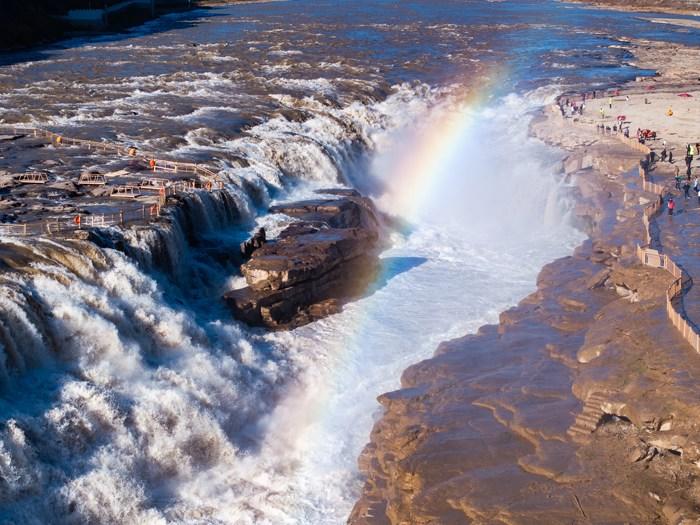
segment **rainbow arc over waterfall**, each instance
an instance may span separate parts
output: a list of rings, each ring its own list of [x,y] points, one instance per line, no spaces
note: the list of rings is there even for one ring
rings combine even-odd
[[[413,131],[402,148],[401,157],[395,162],[387,179],[389,192],[380,200],[390,211],[409,221],[417,216],[430,201],[438,189],[449,183],[448,178],[458,169],[467,145],[474,141],[480,111],[484,108],[500,81],[504,78],[506,73],[504,67],[493,67],[483,77],[483,81],[479,86],[470,85],[450,95],[446,101],[435,108],[422,124]]]
[[[474,134],[479,132],[478,123],[484,116],[483,112],[491,98],[494,88],[505,73],[503,67],[491,69],[477,89],[472,85],[453,92],[420,123],[409,135],[402,148],[401,156],[392,163],[385,180],[389,191],[381,198],[382,206],[396,215],[409,221],[431,202],[438,191],[446,184],[450,184],[449,177],[455,173],[454,165],[463,161],[465,143],[471,140],[478,149]],[[303,402],[304,412],[299,418],[309,421],[318,421],[322,424],[333,416],[327,394],[353,364],[364,346],[363,337],[367,327],[373,323],[377,313],[372,306],[359,307],[350,305],[346,309],[355,309],[352,332],[353,336],[341,342],[342,347],[333,352],[335,361],[319,380],[316,391]],[[380,288],[396,274],[426,262],[418,257],[386,258],[379,273],[368,289]],[[314,430],[307,429],[300,434],[288,433],[285,437],[299,444],[307,440],[311,443]],[[468,167],[462,165],[462,172],[456,176],[463,176]],[[324,325],[324,321],[317,321],[316,329]],[[380,326],[367,331],[379,331]],[[319,413],[325,417],[314,417]]]

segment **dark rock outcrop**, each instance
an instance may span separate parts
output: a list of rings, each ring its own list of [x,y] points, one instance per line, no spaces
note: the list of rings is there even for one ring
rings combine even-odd
[[[298,220],[281,232],[277,239],[268,242],[254,251],[250,260],[240,268],[249,286],[228,292],[224,297],[237,318],[249,324],[276,329],[293,328],[339,311],[344,303],[363,294],[374,277],[378,266],[378,257],[380,226],[377,213],[371,201],[353,190],[322,190],[324,194],[335,196],[271,207],[271,212],[285,214]]]
[[[241,254],[244,259],[249,259],[252,255],[254,251],[263,246],[266,242],[266,231],[262,227],[256,231],[256,232],[250,239],[240,244],[240,248]]]

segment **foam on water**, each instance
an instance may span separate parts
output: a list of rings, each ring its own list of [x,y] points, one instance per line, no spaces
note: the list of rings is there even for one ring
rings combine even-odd
[[[560,154],[527,137],[528,112],[551,98],[553,80],[565,74],[562,83],[607,83],[639,74],[623,64],[625,51],[603,34],[692,41],[628,16],[532,0],[475,4],[468,9],[454,9],[454,1],[410,0],[399,10],[394,3],[309,1],[257,5],[250,1],[203,12],[178,13],[137,28],[127,34],[72,40],[31,60],[0,67],[2,118],[9,122],[27,122],[93,138],[106,134],[143,149],[214,164],[227,180],[225,192],[192,196],[161,230],[104,231],[104,247],[3,239],[2,249],[15,252],[24,273],[0,272],[0,415],[0,522],[30,524],[343,524],[361,485],[355,463],[379,411],[375,396],[398,386],[402,369],[432,353],[440,341],[469,333],[533,290],[540,265],[571,250],[581,237],[567,225],[566,189],[559,180]],[[309,196],[314,188],[344,183],[374,194],[387,211],[411,220],[382,257],[384,272],[369,294],[338,314],[288,333],[266,334],[237,324],[216,298],[241,282],[227,257],[257,224],[275,234],[290,218],[258,215],[273,201]],[[426,136],[451,141],[432,179],[416,201],[400,197],[406,173],[395,166],[411,168]],[[498,89],[541,89],[480,104],[462,104],[451,81],[480,84],[491,63],[513,68]],[[472,123],[448,134],[441,124],[451,119]]]
[[[430,356],[441,341],[472,332],[482,324],[496,322],[498,313],[534,289],[535,277],[544,263],[569,253],[583,237],[567,224],[568,205],[559,180],[560,154],[527,137],[527,111],[533,103],[511,95],[494,107],[477,110],[478,135],[471,146],[464,144],[462,164],[447,191],[459,195],[457,200],[447,199],[445,193],[431,202],[409,234],[395,236],[393,248],[383,254],[383,274],[371,295],[346,307],[344,312],[286,334],[272,334],[267,339],[292,351],[302,373],[271,414],[260,423],[263,437],[259,452],[245,460],[252,485],[232,502],[241,523],[282,523],[331,524],[344,523],[360,487],[356,463],[378,410],[375,396],[398,387],[401,371],[416,361]],[[487,147],[491,142],[509,150],[519,163],[497,164]],[[393,157],[395,149],[389,138],[385,154]],[[255,509],[243,514],[248,504]]]
[[[375,396],[397,387],[402,369],[431,354],[440,341],[472,331],[533,289],[537,270],[548,260],[567,253],[580,238],[566,223],[567,205],[560,192],[558,153],[526,137],[528,110],[542,101],[540,92],[528,98],[509,96],[490,107],[456,107],[449,93],[420,85],[401,85],[383,102],[330,108],[313,99],[287,99],[316,113],[301,123],[276,117],[253,128],[247,136],[222,142],[214,137],[204,145],[193,135],[186,148],[238,152],[249,161],[248,167],[227,167],[229,203],[207,195],[192,198],[187,211],[205,225],[212,242],[231,244],[242,231],[231,227],[234,208],[243,220],[254,218],[254,199],[270,202],[269,184],[279,188],[281,198],[308,197],[313,188],[347,180],[360,186],[391,189],[401,184],[400,174],[389,170],[398,154],[406,155],[407,127],[420,120],[427,130],[446,112],[468,112],[478,130],[444,169],[445,186],[428,200],[407,231],[394,234],[393,247],[383,254],[383,274],[367,297],[347,306],[344,312],[288,333],[267,334],[242,328],[211,296],[236,283],[234,278],[189,247],[186,218],[177,216],[166,232],[128,232],[129,256],[108,248],[80,254],[50,241],[25,246],[38,255],[33,272],[1,288],[0,303],[6,315],[3,377],[7,388],[28,396],[0,404],[7,421],[0,435],[0,493],[6,518],[27,524],[64,523],[338,524],[345,520],[360,486],[356,463],[378,409]],[[518,162],[498,164],[491,153],[493,143],[508,150]],[[269,215],[257,220],[273,232],[290,219]],[[14,379],[6,371],[9,366],[26,371]],[[170,278],[161,278],[155,268],[170,267]],[[372,151],[372,163],[361,159]]]
[[[4,518],[23,523],[158,523],[173,522],[234,523],[251,509],[244,503],[240,511],[225,504],[225,494],[242,492],[251,485],[247,456],[254,457],[260,439],[259,420],[283,398],[288,384],[295,381],[305,361],[285,345],[239,327],[211,296],[217,293],[217,267],[189,251],[187,222],[195,221],[205,233],[235,246],[225,233],[235,219],[246,221],[255,213],[251,199],[268,199],[266,182],[275,181],[280,188],[293,177],[326,186],[337,181],[342,166],[350,166],[353,154],[370,143],[356,144],[359,128],[364,139],[387,128],[382,110],[398,108],[406,95],[400,87],[397,100],[378,107],[360,106],[330,110],[303,124],[284,121],[263,123],[246,138],[227,144],[245,154],[251,166],[226,170],[231,183],[223,195],[195,195],[189,201],[187,218],[179,212],[165,231],[129,231],[124,238],[129,256],[112,249],[92,249],[83,253],[49,240],[16,244],[36,260],[23,276],[8,275],[1,289],[3,377],[7,392],[28,392],[24,401],[10,394],[0,407],[6,421],[0,443],[0,491]],[[181,295],[193,287],[206,300],[186,303]],[[154,269],[169,269],[170,277],[164,281]],[[338,122],[342,120],[355,132],[343,134]],[[282,140],[293,132],[295,140]],[[296,190],[307,195],[311,188]]]

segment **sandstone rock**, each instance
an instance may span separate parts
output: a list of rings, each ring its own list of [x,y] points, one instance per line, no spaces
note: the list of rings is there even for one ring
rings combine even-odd
[[[611,274],[611,270],[608,268],[604,268],[598,272],[589,279],[587,283],[587,289],[593,289],[603,287]]]
[[[334,228],[311,233],[292,236],[284,236],[275,243],[264,245],[253,253],[253,258],[241,268],[249,286],[256,290],[278,290],[306,281],[317,279],[340,264],[360,256],[375,245],[377,240],[377,232],[356,228],[338,229]]]
[[[360,196],[353,190],[324,190],[327,194],[336,193],[343,198],[317,199],[275,206],[270,211],[284,214],[300,219],[281,232],[278,238],[263,245],[253,252],[249,261],[240,268],[248,287],[228,292],[224,297],[236,317],[249,324],[276,329],[292,328],[341,311],[343,303],[362,294],[375,276],[378,267],[379,223],[371,201]]]
[[[659,427],[659,431],[670,431],[672,428],[672,420],[665,420],[660,423]]]
[[[587,307],[585,303],[569,298],[560,298],[560,303],[566,310],[583,312],[587,310]]]
[[[250,239],[240,244],[240,252],[244,259],[249,259],[255,250],[256,250],[263,246],[266,242],[266,234],[265,229],[261,227],[256,232]]]
[[[639,301],[639,295],[637,291],[629,288],[624,284],[620,284],[616,283],[615,285],[615,289],[618,295],[628,300],[629,302],[634,303]]]
[[[577,354],[577,358],[578,362],[583,364],[588,363],[593,360],[599,357],[605,349],[605,345],[601,344],[597,344],[592,346],[583,347],[579,350]]]

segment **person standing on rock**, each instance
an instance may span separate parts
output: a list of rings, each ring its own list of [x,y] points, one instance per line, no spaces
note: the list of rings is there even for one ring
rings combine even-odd
[[[675,185],[676,189],[680,190],[681,189],[681,185],[682,177],[680,174],[681,173],[677,171],[677,172],[674,178],[675,178]]]
[[[664,162],[666,161],[667,157],[667,151],[665,147],[664,148],[661,153],[661,161]]]
[[[685,198],[687,200],[689,199],[690,183],[690,182],[686,180],[683,185],[683,189]]]
[[[609,101],[609,108],[612,109],[613,99],[614,98],[610,97],[608,103]]]
[[[672,216],[675,208],[675,202],[673,198],[671,197],[669,200],[667,205],[668,209],[668,213],[671,217]]]
[[[671,149],[669,152],[668,162],[672,164],[673,164],[673,152]]]

